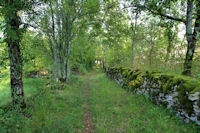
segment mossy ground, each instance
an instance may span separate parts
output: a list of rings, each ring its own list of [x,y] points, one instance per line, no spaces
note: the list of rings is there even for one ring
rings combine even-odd
[[[67,84],[63,84],[61,89],[57,88],[51,89],[51,87],[46,87],[44,81],[41,86],[41,80],[36,80],[32,87],[36,90],[37,98],[35,95],[27,100],[28,107],[25,112],[31,116],[24,116],[14,111],[9,111],[5,113],[0,112],[0,132],[67,132],[71,133],[76,132],[84,132],[84,114],[85,116],[84,108],[86,101],[84,94],[86,85],[89,85],[89,101],[92,120],[94,127],[94,132],[101,133],[131,132],[141,132],[148,133],[161,132],[172,133],[177,132],[194,133],[200,130],[195,124],[186,124],[174,116],[170,116],[168,111],[151,103],[150,101],[142,96],[130,93],[124,90],[113,81],[107,77],[101,72],[90,72],[81,76],[73,76],[71,82]],[[43,88],[42,91],[39,91],[38,84]]]

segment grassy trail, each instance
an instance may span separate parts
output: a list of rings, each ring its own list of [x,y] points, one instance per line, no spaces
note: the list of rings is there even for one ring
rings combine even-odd
[[[192,133],[199,132],[195,125],[191,124],[185,124],[174,116],[170,116],[168,111],[161,107],[154,105],[147,99],[142,96],[134,94],[127,92],[121,88],[113,81],[106,77],[104,73],[99,72],[95,72],[82,76],[83,80],[83,83],[89,85],[88,94],[89,100],[89,104],[92,122],[94,126],[93,132],[98,133],[162,133],[184,133],[182,132],[188,133]]]
[[[41,81],[37,80],[38,83],[33,84],[32,88],[44,88],[45,93],[40,94],[32,100],[27,100],[27,105],[31,106],[27,110],[28,114],[31,114],[30,119],[12,111],[5,114],[0,114],[0,133],[13,132],[30,133],[34,132],[55,133],[61,132],[62,133],[198,133],[200,128],[192,124],[185,124],[175,116],[170,116],[168,111],[161,107],[154,105],[147,99],[142,96],[130,93],[124,90],[120,87],[112,80],[108,78],[105,74],[99,71],[94,71],[86,74],[73,76],[71,82],[67,84],[58,84],[56,88],[41,86],[43,85],[37,86]]]

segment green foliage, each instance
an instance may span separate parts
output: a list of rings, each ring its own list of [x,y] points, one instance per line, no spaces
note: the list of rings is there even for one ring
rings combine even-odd
[[[11,102],[10,83],[10,74],[7,69],[9,64],[7,48],[8,44],[19,43],[22,54],[25,96],[28,104],[26,111],[26,115],[32,115],[25,117],[16,111],[0,109],[0,132],[81,132],[83,128],[83,111],[84,97],[83,99],[84,88],[80,88],[90,82],[88,72],[96,65],[97,61],[101,61],[101,65],[112,67],[114,73],[119,70],[125,78],[125,83],[124,87],[132,86],[132,91],[136,87],[140,87],[143,83],[143,78],[145,77],[157,82],[161,86],[160,89],[163,93],[168,93],[174,85],[179,85],[178,92],[180,101],[185,104],[184,106],[190,113],[191,107],[185,95],[186,91],[192,94],[200,90],[200,85],[199,81],[179,75],[183,69],[183,65],[186,48],[186,38],[180,36],[184,31],[178,23],[159,17],[159,13],[164,14],[168,14],[181,19],[185,19],[186,1],[174,1],[142,0],[110,1],[88,0],[84,1],[64,0],[59,1],[51,0],[47,1],[39,0],[35,1],[25,0],[20,0],[6,1],[0,0],[0,42],[0,62],[0,106],[5,105]],[[168,132],[172,132],[175,130],[178,132],[190,132],[192,125],[185,127],[179,120],[173,121],[176,117],[170,118],[164,110],[154,106],[147,100],[139,96],[126,94],[120,90],[101,73],[97,73],[91,83],[91,100],[92,111],[97,132],[139,132],[143,131],[148,132]],[[200,79],[199,66],[200,55],[198,50],[200,42],[197,40],[197,50],[195,54],[192,68],[193,78]],[[83,76],[72,75],[69,84],[64,83],[67,73],[67,59],[70,59],[70,67],[73,71],[72,73],[80,72]],[[45,79],[35,78],[37,74],[43,71],[48,72],[50,79]],[[143,7],[137,8],[143,2],[152,10],[156,12],[151,15],[148,8]],[[64,77],[59,79],[62,82],[57,82],[51,78],[56,78],[59,74]],[[127,69],[131,66],[132,56],[134,60],[134,70]],[[135,13],[139,13],[138,22],[133,21]],[[130,27],[136,24],[135,35]],[[39,29],[31,28],[27,29],[30,25],[39,27]],[[169,42],[173,43],[169,48]],[[133,103],[131,99],[137,99]],[[47,5],[42,5],[44,1]],[[2,37],[1,32],[5,32]],[[44,86],[46,82],[48,87]],[[37,5],[38,8],[33,9]]]
[[[81,64],[78,69],[80,73],[86,74],[87,72],[87,70],[84,65]]]
[[[72,47],[71,62],[72,60],[72,68],[77,69],[82,72],[85,73],[86,71],[87,70],[91,69],[95,64],[95,52],[97,45],[95,41],[91,39],[89,35],[84,33],[81,34],[83,35],[76,36],[78,37],[74,39]],[[86,70],[82,70],[85,69],[87,69]]]
[[[23,40],[22,41],[21,47],[23,56],[24,66],[24,74],[27,78],[28,77],[32,74],[37,73],[40,71],[45,70],[51,71],[52,67],[53,67],[52,63],[52,59],[49,53],[50,53],[50,50],[48,46],[48,42],[47,42],[46,38],[43,38],[41,33],[36,34],[36,33],[31,31],[27,31],[27,32],[24,36]]]

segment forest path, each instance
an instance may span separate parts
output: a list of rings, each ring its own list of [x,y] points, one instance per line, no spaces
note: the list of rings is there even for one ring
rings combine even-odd
[[[165,132],[169,133],[180,132],[188,132],[186,133],[195,132],[189,126],[185,124],[180,120],[179,120],[174,116],[170,118],[169,112],[162,108],[151,103],[151,101],[144,97],[139,95],[133,94],[124,90],[116,84],[116,82],[108,78],[105,74],[100,71],[93,71],[81,76],[83,85],[85,92],[85,115],[84,124],[85,126],[84,133],[93,133],[91,132],[100,133],[126,133],[143,132],[147,133],[154,132]]]
[[[92,119],[92,115],[90,109],[89,95],[90,81],[93,77],[94,76],[94,72],[92,72],[92,75],[90,75],[88,81],[84,83],[86,83],[85,88],[85,101],[86,99],[85,108],[85,115],[84,124],[85,126],[84,133],[93,133],[94,125],[93,127]]]
[[[113,80],[107,77],[104,73],[99,70],[94,70],[96,71],[89,72],[83,75],[73,75],[70,82],[62,85],[63,88],[60,88],[59,82],[57,85],[59,86],[54,89],[47,88],[46,93],[40,96],[36,101],[34,106],[35,108],[32,114],[32,118],[26,122],[25,129],[23,124],[21,125],[25,131],[22,132],[27,132],[26,129],[29,129],[28,132],[37,132],[37,131],[55,133],[59,132],[70,133],[175,133],[195,133],[199,131],[199,130],[191,125],[185,124],[174,116],[171,117],[166,109],[155,105],[148,99],[140,95],[134,94],[127,91],[123,89]]]

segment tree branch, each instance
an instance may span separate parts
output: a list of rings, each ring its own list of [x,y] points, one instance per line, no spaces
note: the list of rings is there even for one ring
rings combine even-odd
[[[160,15],[158,16],[164,17],[168,19],[180,22],[186,23],[186,20],[179,18],[171,16],[168,15],[158,11],[150,9],[150,8],[145,5],[137,4],[135,5],[122,8],[124,9],[134,7],[136,7],[141,9],[145,9],[155,15]]]
[[[33,24],[23,23],[22,21],[21,25],[22,24],[26,27],[33,27],[31,28],[38,29],[39,27],[40,26],[31,25]]]
[[[197,17],[196,17],[194,29],[193,34],[193,40],[196,42],[198,40],[200,29],[200,0],[199,0],[197,4],[197,8],[196,6],[197,10],[196,14],[197,12]]]
[[[158,15],[162,17],[164,17],[168,19],[181,22],[186,23],[186,20],[179,18],[178,18],[171,16],[165,14],[160,12],[155,11],[145,6],[145,8],[153,14]]]

